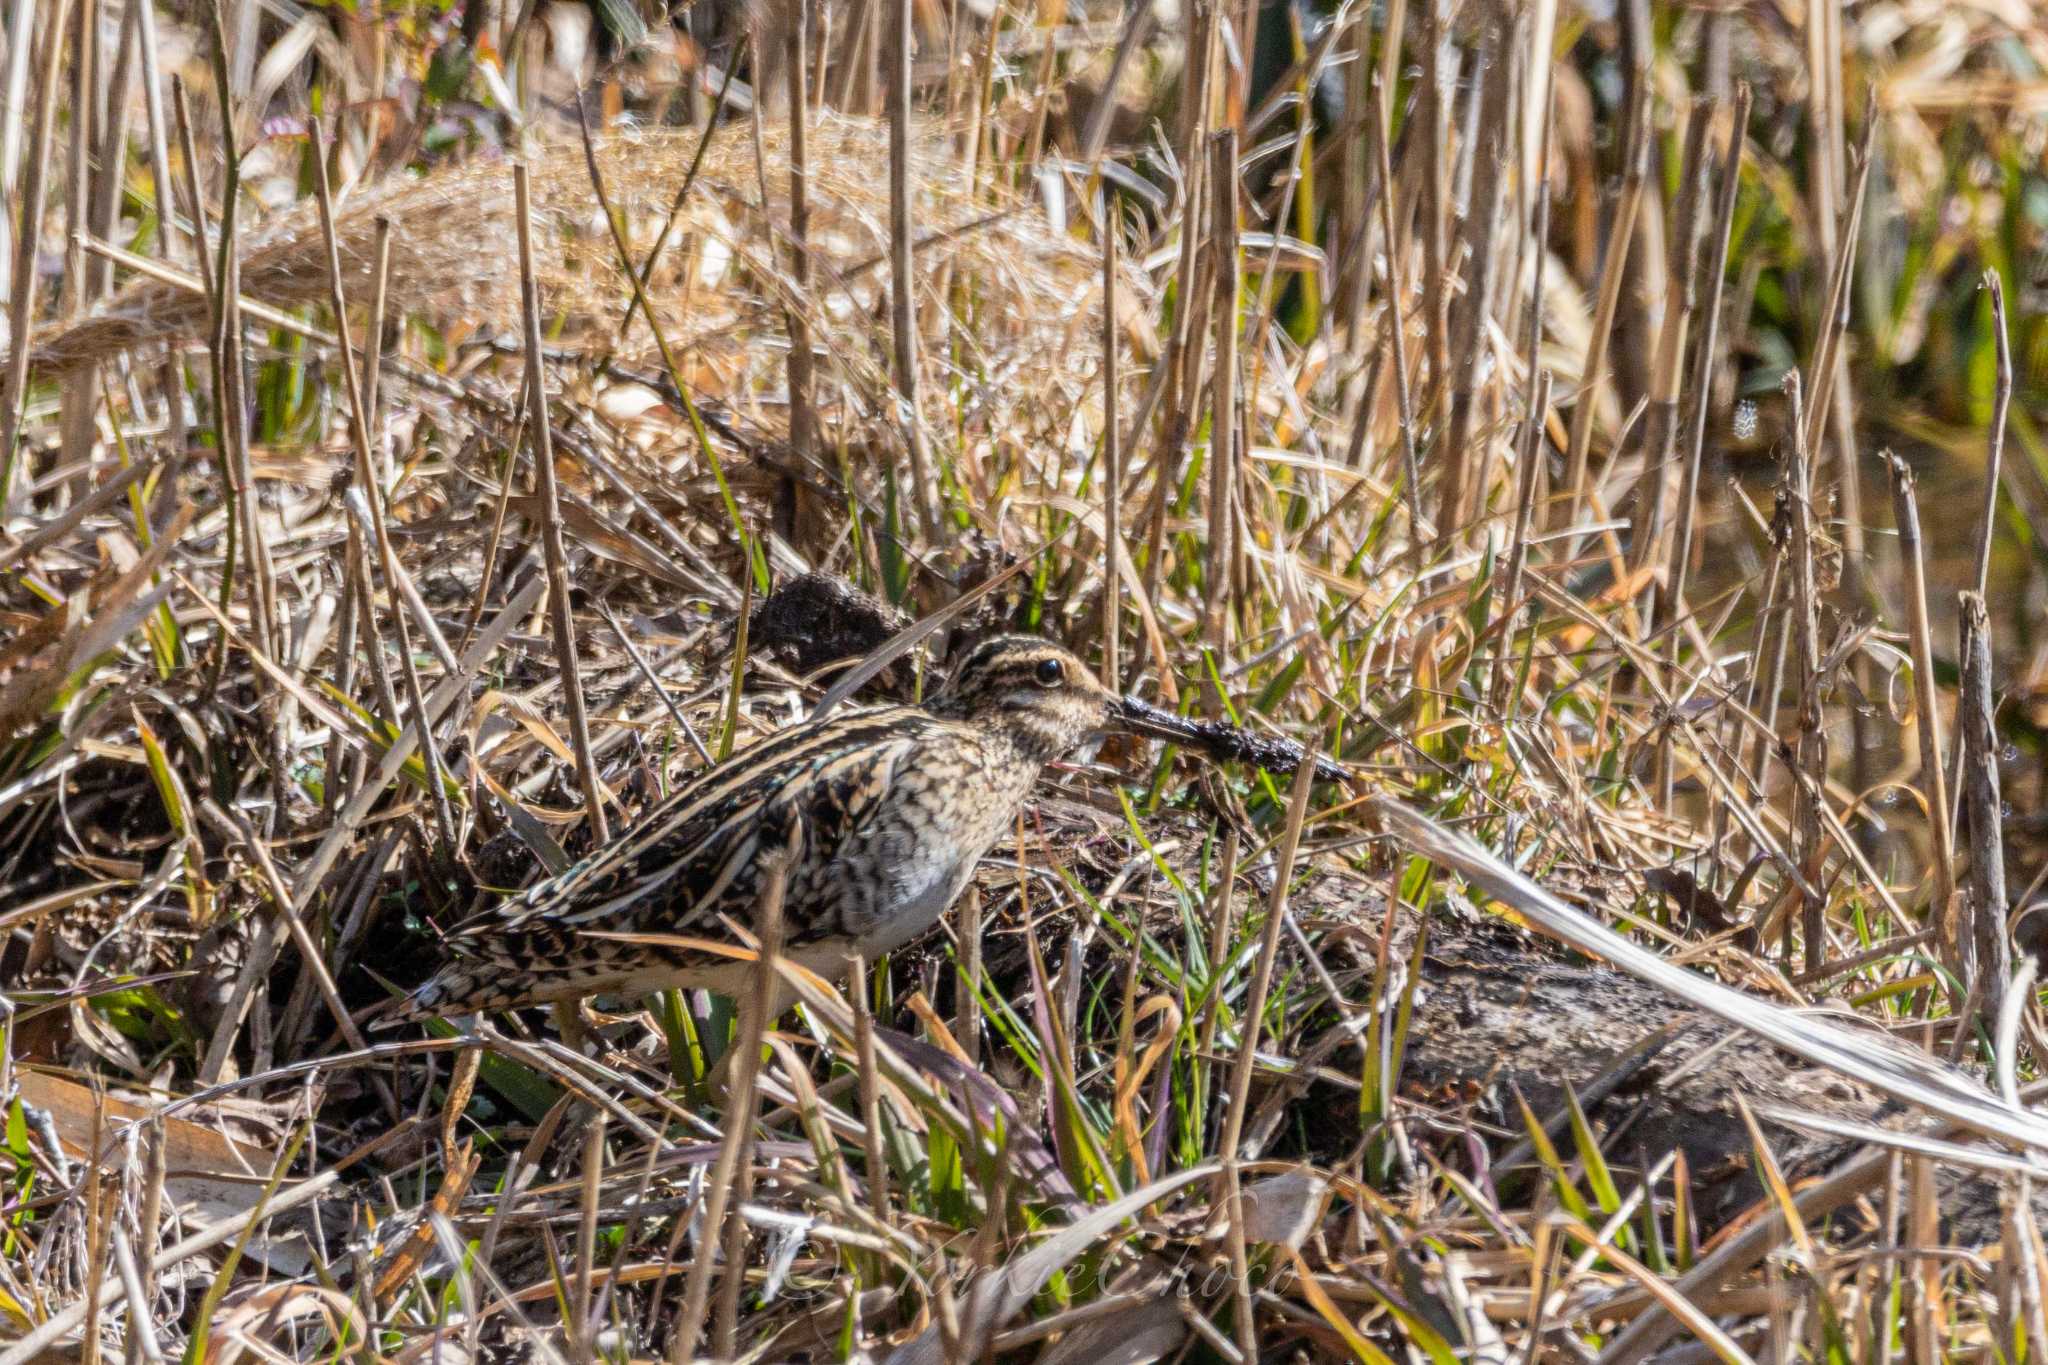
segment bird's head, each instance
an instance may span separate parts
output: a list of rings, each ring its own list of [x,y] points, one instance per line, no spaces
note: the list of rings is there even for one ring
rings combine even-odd
[[[1067,649],[1036,636],[1001,636],[980,643],[956,666],[948,683],[929,703],[935,713],[1001,729],[1045,760],[1074,748],[1091,734],[1117,727],[1120,698],[1106,688],[1081,660]]]
[[[1118,731],[1189,746],[1206,754],[1214,749],[1214,736],[1197,723],[1132,697],[1119,696],[1102,684],[1081,659],[1063,647],[1035,636],[1000,636],[979,643],[955,668],[949,681],[927,704],[934,713],[1004,730],[1044,762],[1061,755],[1096,733]]]

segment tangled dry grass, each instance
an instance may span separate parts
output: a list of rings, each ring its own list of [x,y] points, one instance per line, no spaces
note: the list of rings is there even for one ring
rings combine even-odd
[[[1351,11],[1301,36],[1275,94],[1254,99],[1208,6],[1178,110],[1106,165],[1068,146],[1111,59],[1025,25],[926,35],[961,60],[919,89],[893,223],[889,122],[736,111],[710,140],[628,120],[579,135],[579,119],[492,104],[540,41],[509,14],[466,37],[478,68],[439,106],[423,91],[449,32],[393,55],[354,17],[200,109],[203,158],[150,164],[164,112],[69,129],[65,4],[29,16],[19,144],[57,168],[22,197],[0,459],[0,1364],[62,1351],[212,1359],[2001,1359],[2044,1349],[2028,629],[1998,607],[2032,582],[2034,309],[2006,322],[1977,262],[2011,270],[2037,234],[2028,15]],[[701,994],[609,1004],[586,1049],[533,1015],[365,1035],[390,990],[418,980],[438,929],[579,855],[691,773],[806,713],[845,662],[927,622],[870,693],[916,695],[947,647],[993,629],[1038,629],[1085,648],[1119,685],[1204,716],[1274,768],[1110,747],[1060,766],[943,933],[771,1022]],[[1910,470],[1865,485],[1871,414],[1993,452],[1922,536]],[[829,5],[816,85],[846,110],[879,91],[858,69],[879,6]],[[1774,518],[1731,422],[1746,394],[1779,456]],[[1982,390],[1869,383],[1871,355],[1909,376],[1954,356]],[[716,1059],[760,1057],[755,1105],[712,1092]],[[1315,748],[1348,765],[1341,785],[1290,776],[1275,756]],[[891,282],[907,260],[915,364],[900,367]],[[316,93],[422,86],[303,123]],[[226,189],[208,127],[258,128]],[[1407,71],[1445,38],[1463,78],[1434,90]],[[1349,85],[1351,117],[1308,118],[1319,79]],[[1872,128],[1886,176],[1864,178],[1854,137]],[[1899,262],[1873,318],[1869,259]]]

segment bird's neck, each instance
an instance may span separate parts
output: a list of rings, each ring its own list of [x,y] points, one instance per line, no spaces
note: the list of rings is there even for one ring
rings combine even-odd
[[[1044,716],[1028,709],[1005,711],[988,719],[985,727],[995,740],[1021,760],[1029,763],[1034,771],[1073,748],[1077,742],[1070,729],[1053,718]]]

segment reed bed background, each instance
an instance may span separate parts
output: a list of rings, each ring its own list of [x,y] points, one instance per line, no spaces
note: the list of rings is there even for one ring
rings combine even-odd
[[[2048,231],[2048,30],[2028,6],[1597,7],[1481,0],[1104,10],[841,1],[662,17],[624,5],[281,7],[13,0],[0,128],[8,256],[0,398],[0,1359],[717,1359],[2016,1360],[2048,1349],[2037,1194],[2046,1126],[2024,1108],[2044,1055],[2034,925],[2043,817],[2043,233]],[[442,926],[601,842],[692,770],[806,713],[848,659],[909,640],[867,695],[915,696],[961,639],[1006,627],[1074,643],[1121,689],[1341,760],[1347,781],[1118,745],[1064,764],[940,936],[770,1020],[696,994],[634,1004],[579,1051],[534,1013],[395,1036],[364,1032],[377,1007],[428,970]],[[1458,971],[1510,983],[1496,999],[1447,987]],[[736,1047],[730,1092],[703,1080]]]

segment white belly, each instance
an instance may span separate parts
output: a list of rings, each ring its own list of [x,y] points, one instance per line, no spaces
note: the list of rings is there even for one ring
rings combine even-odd
[[[902,866],[895,875],[896,899],[888,914],[864,936],[871,956],[903,947],[928,933],[959,894],[979,859],[977,854],[963,858],[949,858],[935,854],[918,858]]]

